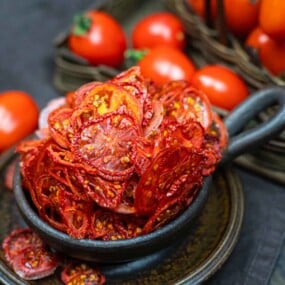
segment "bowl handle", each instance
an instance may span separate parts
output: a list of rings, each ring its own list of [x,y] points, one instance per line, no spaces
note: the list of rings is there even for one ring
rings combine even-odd
[[[231,112],[224,120],[226,126],[229,134],[229,142],[228,147],[223,156],[221,163],[225,163],[230,161],[239,155],[263,144],[279,134],[283,130],[285,129],[285,87],[279,87],[270,87],[256,92]],[[251,129],[243,130],[249,121],[258,115],[262,111],[271,106],[278,104],[279,108],[273,116],[269,120],[262,123]]]

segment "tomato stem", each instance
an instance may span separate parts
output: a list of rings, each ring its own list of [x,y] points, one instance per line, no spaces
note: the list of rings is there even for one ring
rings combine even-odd
[[[125,53],[125,58],[131,60],[138,62],[139,61],[149,52],[147,49],[142,49],[138,50],[134,49],[128,49]]]
[[[85,15],[79,14],[81,15],[75,15],[74,20],[74,26],[72,32],[73,35],[85,35],[90,30],[91,24],[91,18]]]

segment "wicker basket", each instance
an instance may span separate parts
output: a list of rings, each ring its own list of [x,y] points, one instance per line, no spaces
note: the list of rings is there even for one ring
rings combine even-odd
[[[258,63],[255,58],[249,53],[239,40],[229,33],[227,32],[222,12],[218,10],[217,13],[218,16],[215,22],[211,24],[217,28],[214,29],[205,24],[207,23],[194,13],[188,3],[184,0],[166,0],[168,7],[181,18],[188,34],[195,42],[195,44],[203,54],[208,63],[222,62],[231,65],[246,80],[249,85],[255,89],[259,89],[268,85],[274,85],[285,86],[285,81],[281,78],[273,75]],[[223,11],[223,7],[217,5],[218,9]]]

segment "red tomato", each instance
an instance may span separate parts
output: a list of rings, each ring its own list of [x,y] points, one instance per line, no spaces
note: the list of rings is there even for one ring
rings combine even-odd
[[[190,81],[195,71],[195,67],[191,60],[182,52],[174,48],[164,46],[160,46],[153,49],[144,57],[139,61],[138,65],[140,66],[143,76],[152,80],[157,84],[160,85],[172,80],[185,80]]]
[[[75,18],[75,22],[71,33],[68,39],[68,45],[71,51],[87,60],[90,64],[95,65],[104,64],[113,67],[118,67],[123,63],[124,57],[124,52],[127,46],[125,33],[119,23],[109,15],[103,12],[95,11],[90,11],[85,14]]]
[[[258,28],[254,29],[248,37],[245,44],[258,50],[261,63],[272,73],[276,75],[280,74],[281,72],[285,71],[285,43],[279,42],[272,39],[265,33],[264,33],[262,29],[258,27]]]
[[[261,0],[224,0],[224,9],[225,17],[228,29],[237,37],[244,37],[257,25],[258,21],[259,12],[260,4]],[[188,0],[188,2],[194,11],[200,16],[205,18],[205,0]],[[217,0],[211,0],[211,13],[213,20],[216,18],[217,12]]]
[[[263,0],[261,5],[259,17],[259,23],[264,32],[273,39],[280,41],[284,41],[285,39],[285,1],[283,0]]]
[[[248,88],[242,79],[238,75],[228,68],[223,66],[215,65],[209,65],[204,67],[203,67],[194,74],[192,81],[193,86],[199,89],[205,93],[208,97],[211,103],[216,106],[227,110],[231,110],[237,105],[243,101],[249,94]]]
[[[247,36],[252,29],[258,24],[258,19],[261,0],[224,0],[226,20],[228,27],[231,32],[238,37],[243,37]]]
[[[206,17],[205,13],[205,0],[188,0],[188,3],[194,12],[201,17],[204,18]],[[211,15],[213,19],[216,17],[217,11],[217,4],[216,0],[212,0],[214,1],[210,1],[211,9]]]
[[[11,90],[0,93],[0,139],[0,152],[8,148],[19,141],[21,139],[32,133],[36,129],[38,121],[39,110],[36,104],[30,95],[24,92],[15,90]]]
[[[163,44],[177,48],[181,50],[184,49],[186,43],[185,38],[185,34],[183,25],[179,18],[173,14],[165,12],[160,12],[148,16],[139,21],[135,26],[132,33],[132,44],[135,49],[153,48],[159,45]]]

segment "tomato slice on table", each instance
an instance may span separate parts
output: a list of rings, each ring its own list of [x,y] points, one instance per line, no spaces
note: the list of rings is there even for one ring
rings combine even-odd
[[[88,263],[71,262],[66,265],[61,273],[61,279],[63,283],[67,285],[76,284],[97,285],[101,285],[105,283],[105,277],[99,269],[99,268],[86,264]]]
[[[9,234],[4,240],[2,246],[4,250],[6,259],[11,265],[16,273],[22,278],[26,280],[33,280],[42,278],[51,275],[56,269],[60,261],[57,255],[51,252],[45,245],[41,238],[29,228],[22,228],[20,229],[16,229]]]

